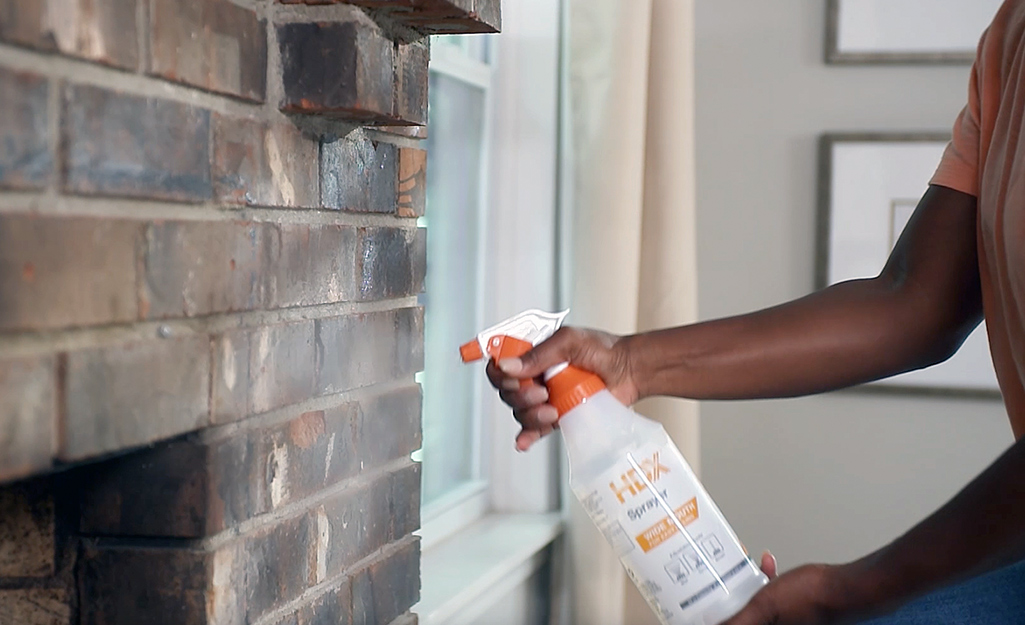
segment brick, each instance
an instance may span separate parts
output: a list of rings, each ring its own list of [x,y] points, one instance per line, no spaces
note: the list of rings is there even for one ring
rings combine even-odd
[[[423,369],[423,312],[419,307],[316,320],[317,360],[320,364],[315,389],[318,395],[336,393],[377,383],[406,378]]]
[[[82,493],[80,529],[86,534],[196,538],[212,535],[276,508],[305,498],[357,474],[361,455],[355,441],[357,405],[351,402],[331,409],[305,413],[283,424],[249,430],[217,441],[179,440],[100,463],[92,471]]]
[[[426,176],[427,158],[427,151],[414,148],[399,148],[398,155],[397,202],[397,214],[402,217],[419,217],[425,214],[427,180]]]
[[[217,425],[237,421],[249,415],[250,332],[246,330],[239,330],[215,337],[213,343],[211,389],[211,423]]]
[[[0,360],[0,481],[23,477],[48,468],[55,452],[56,424],[56,399],[55,360],[51,357]],[[4,548],[0,540],[0,552]],[[0,563],[0,576],[3,567]]]
[[[351,625],[351,608],[352,600],[351,587],[347,579],[339,587],[324,594],[299,610],[297,616],[296,625]]]
[[[376,551],[393,540],[389,516],[389,478],[383,475],[376,483],[357,491],[347,491],[325,502],[317,510],[318,518],[325,519],[328,529],[325,533],[327,539],[318,552],[323,558],[323,573],[328,577],[341,573],[354,563]]]
[[[253,101],[263,102],[266,95],[267,46],[265,21],[258,18],[255,12],[225,0],[152,0],[150,14],[151,49],[149,71],[161,77]]]
[[[44,578],[54,574],[56,553],[54,503],[51,495],[36,485],[17,484],[0,488],[0,577],[15,577]]]
[[[264,255],[276,238],[273,225],[236,222],[175,222],[157,222],[147,227],[143,269],[142,307],[145,318],[187,317],[260,308],[265,300],[263,281],[268,260]]]
[[[495,33],[501,31],[501,21],[500,0],[342,0],[347,2],[368,8],[387,9],[393,19],[428,34],[454,34]]]
[[[353,608],[353,625],[369,625],[381,623],[389,623],[403,614],[419,600],[420,592],[420,550],[418,541],[412,541],[361,571],[354,574],[352,582]]]
[[[0,155],[0,188],[13,189],[41,189],[46,185],[53,169],[53,156],[50,151],[51,133],[48,122],[49,83],[45,77],[28,73],[18,73],[0,67],[0,143],[4,148]],[[4,23],[0,18],[0,30]]]
[[[250,346],[250,408],[255,413],[260,413],[304,400],[312,396],[314,391],[315,371],[314,322],[303,321],[261,328],[253,331]]]
[[[0,605],[3,609],[0,613],[0,625],[69,625],[73,622],[69,598],[66,591],[60,588],[29,588],[27,589],[0,589]]]
[[[248,560],[246,564],[247,616],[249,622],[254,621],[283,603],[298,597],[304,590],[315,583],[317,550],[317,535],[315,523],[309,516],[303,516],[282,522],[270,530],[246,540],[244,550]]]
[[[396,114],[399,118],[424,127],[427,123],[429,70],[430,49],[428,37],[417,41],[407,43],[397,42],[397,59]]]
[[[268,124],[247,118],[237,118],[216,114],[213,119],[214,152],[213,175],[215,199],[225,204],[238,205],[281,207],[319,207],[319,141],[307,135],[291,124],[277,123]]]
[[[137,318],[135,254],[141,237],[141,227],[137,222],[71,217],[39,217],[27,215],[0,214],[0,294],[0,331],[35,330],[131,321]]]
[[[395,115],[394,87],[395,79],[395,46],[373,24],[360,21],[327,23],[294,23],[278,25],[277,30],[282,62],[282,77],[285,94],[280,109],[287,112],[328,116],[363,124],[380,124],[401,125],[406,122]]]
[[[107,625],[125,623],[136,625],[243,625],[246,606],[245,563],[248,556],[237,542],[212,552],[185,548],[154,548],[121,546],[100,541],[87,541],[82,550],[79,584],[81,591],[80,608],[82,625]]]
[[[377,228],[360,228],[358,240],[360,244],[357,262],[361,300],[376,300],[415,295],[422,291],[426,268],[426,229]]]
[[[325,208],[361,212],[396,213],[398,182],[398,147],[389,143],[373,141],[360,132],[354,132],[348,137],[323,143],[321,151],[321,179],[322,203]]]
[[[391,534],[393,538],[401,538],[421,528],[420,507],[422,479],[422,467],[420,463],[415,463],[393,473],[390,484],[390,508],[389,515],[392,525]]]
[[[138,67],[138,42],[136,20],[136,0],[105,0],[99,3],[92,0],[62,0],[58,2],[34,0],[0,0],[0,41],[17,45],[79,57],[117,67],[134,70]]]
[[[356,269],[357,255],[360,248],[356,229],[348,226],[326,225],[282,224],[278,228],[280,245],[268,288],[268,306],[278,308],[359,300]]]
[[[421,395],[419,386],[412,386],[372,398],[364,401],[359,414],[357,439],[361,453],[361,464],[366,471],[381,466],[389,461],[408,456],[421,446]]]
[[[208,111],[173,101],[127,95],[89,86],[69,86],[64,89],[63,146],[64,190],[70,193],[148,198],[188,202],[200,202],[210,199],[212,192],[209,146],[210,116]]]
[[[75,351],[67,353],[65,403],[66,420],[60,456],[64,460],[78,460],[109,452],[124,450],[202,428],[209,423],[210,340],[206,337],[186,337],[181,338]]]

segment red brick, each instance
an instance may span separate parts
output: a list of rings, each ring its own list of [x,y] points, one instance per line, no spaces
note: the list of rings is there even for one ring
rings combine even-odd
[[[429,39],[425,38],[418,41],[407,43],[397,42],[397,64],[396,113],[399,118],[418,125],[427,125],[429,62],[430,56]]]
[[[314,323],[310,320],[255,329],[250,337],[250,409],[255,413],[260,413],[301,401],[313,396],[316,366],[314,339]]]
[[[290,124],[280,123],[270,125],[251,119],[214,115],[214,148],[213,173],[215,199],[226,204],[279,207],[319,207],[319,142]]]
[[[17,484],[0,488],[0,577],[45,578],[54,575],[56,550],[54,504],[51,494],[43,491],[37,482],[30,484]]]
[[[210,340],[204,336],[162,340],[75,351],[67,354],[65,401],[64,412],[66,419],[60,457],[64,460],[79,460],[109,452],[124,450],[202,428],[209,423]]]
[[[395,213],[397,209],[397,197],[399,185],[399,149],[393,144],[371,140],[361,132],[355,132],[348,137],[323,143],[321,151],[321,181],[322,203],[325,208],[358,212]]]
[[[419,542],[414,540],[372,564],[367,568],[354,574],[352,582],[353,612],[353,625],[372,625],[382,623],[389,623],[403,614],[420,599],[420,555]]]
[[[0,625],[69,625],[73,623],[69,596],[64,588],[26,588],[24,589],[0,589],[0,606],[3,606],[3,611],[0,615]]]
[[[136,283],[136,252],[143,230],[138,222],[71,217],[37,217],[28,215],[0,214],[0,294],[0,331],[46,329],[132,321],[137,318]]]
[[[272,224],[233,222],[173,222],[157,222],[147,227],[144,260],[144,281],[141,295],[143,313],[146,318],[189,317],[221,312],[250,310],[262,307],[265,298],[264,281],[268,263],[264,253],[275,244],[276,233]]]
[[[318,395],[336,393],[377,383],[409,378],[423,368],[423,313],[421,308],[407,308],[390,311],[355,315],[316,320],[317,360],[319,364],[315,390]]]
[[[370,300],[384,299],[416,295],[422,291],[426,268],[426,230],[417,228],[411,229],[383,228],[360,228],[359,235],[360,249],[357,260],[361,299]]]
[[[422,32],[432,34],[454,34],[493,33],[501,31],[501,21],[500,0],[343,0],[343,1],[368,8],[376,8],[388,10],[392,18],[408,26],[416,28]]]
[[[56,424],[56,395],[55,360],[51,357],[0,360],[0,481],[26,476],[50,467],[55,452]],[[0,554],[3,548],[3,541],[0,541]],[[0,562],[0,577],[3,568]]]
[[[19,189],[40,189],[46,185],[53,169],[53,156],[50,150],[51,133],[48,123],[49,84],[45,77],[28,73],[18,73],[0,68],[0,144],[5,148],[0,154],[0,188]],[[0,30],[3,23],[0,18]]]
[[[266,73],[267,57],[266,24],[251,10],[225,0],[152,0],[150,13],[151,51],[149,69],[151,73],[176,81],[258,102],[264,101],[266,94]]]
[[[418,217],[424,215],[426,200],[426,183],[427,151],[414,148],[399,148],[398,155],[397,202],[397,214],[402,217]]]
[[[395,46],[371,23],[351,21],[330,23],[292,23],[277,26],[282,62],[282,78],[286,94],[280,108],[287,112],[329,116],[364,124],[403,124],[402,120],[395,115],[394,89],[395,77]]]
[[[212,194],[209,148],[210,115],[208,111],[173,101],[127,95],[89,86],[69,86],[64,89],[63,154],[64,190],[70,193],[148,198],[192,202],[208,200]]]
[[[136,0],[64,0],[58,3],[35,0],[0,0],[0,41],[83,58],[122,68],[134,70],[138,67],[138,45],[136,19]]]

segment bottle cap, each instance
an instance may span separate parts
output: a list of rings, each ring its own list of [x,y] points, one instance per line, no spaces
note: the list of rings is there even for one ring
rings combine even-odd
[[[576,407],[585,402],[592,396],[607,388],[600,377],[593,373],[572,366],[568,366],[553,376],[545,382],[549,392],[549,401],[557,410],[560,418]]]

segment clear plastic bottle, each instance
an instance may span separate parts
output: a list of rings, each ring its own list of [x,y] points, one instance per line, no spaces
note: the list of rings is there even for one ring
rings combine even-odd
[[[551,403],[560,411],[559,425],[569,457],[570,487],[621,560],[631,578],[664,625],[716,625],[737,613],[769,581],[751,558],[661,425],[641,416],[617,401],[597,376],[565,364],[551,369],[545,376]],[[552,315],[538,311],[528,311],[479,334],[476,342],[462,346],[462,357],[467,362],[489,356],[496,359],[518,356],[553,334],[567,314]]]

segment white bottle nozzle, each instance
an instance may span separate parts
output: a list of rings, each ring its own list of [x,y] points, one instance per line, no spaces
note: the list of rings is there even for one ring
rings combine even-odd
[[[570,310],[557,313],[548,313],[537,309],[525,311],[478,333],[476,340],[464,345],[461,349],[463,360],[467,362],[480,359],[494,351],[491,344],[494,341],[501,341],[503,337],[510,337],[536,345],[551,337],[561,326]]]

